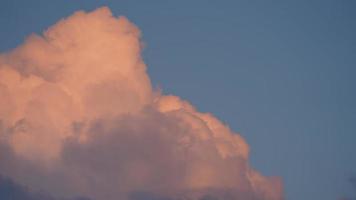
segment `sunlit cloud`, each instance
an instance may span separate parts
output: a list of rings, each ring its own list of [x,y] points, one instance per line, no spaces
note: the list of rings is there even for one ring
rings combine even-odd
[[[91,12],[78,11],[71,16],[61,20],[39,35],[30,35],[24,43],[13,50],[0,54],[0,174],[27,188],[31,191],[45,191],[57,198],[66,198],[76,196],[83,196],[98,200],[130,199],[135,200],[162,199],[208,199],[283,200],[281,180],[277,177],[266,177],[254,170],[249,163],[249,146],[239,134],[234,132],[210,113],[200,113],[187,101],[172,95],[164,95],[153,89],[141,55],[140,30],[124,17],[114,17],[108,8],[104,7]]]

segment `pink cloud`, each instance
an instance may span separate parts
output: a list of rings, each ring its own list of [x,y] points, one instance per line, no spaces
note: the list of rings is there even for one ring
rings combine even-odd
[[[209,113],[200,113],[190,103],[175,96],[163,95],[153,89],[140,54],[141,49],[140,30],[124,17],[114,17],[108,8],[104,7],[91,12],[78,11],[71,16],[61,20],[49,28],[41,35],[31,35],[23,44],[11,51],[0,55],[0,144],[9,150],[5,157],[0,159],[0,173],[34,190],[45,190],[56,196],[86,196],[96,199],[112,200],[117,199],[138,199],[138,194],[154,195],[158,197],[201,199],[208,195],[221,199],[240,199],[279,200],[283,199],[282,183],[278,177],[265,177],[253,169],[248,162],[249,146],[242,137]]]

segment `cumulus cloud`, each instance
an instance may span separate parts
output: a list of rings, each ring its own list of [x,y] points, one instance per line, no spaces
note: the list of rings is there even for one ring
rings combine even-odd
[[[139,29],[124,17],[114,17],[108,8],[104,7],[91,12],[78,11],[71,16],[61,20],[39,35],[30,35],[23,44],[9,52],[0,54],[0,174],[26,187],[30,191],[46,191],[55,198],[66,198],[74,196],[84,196],[98,200],[136,200],[181,199],[203,200],[212,199],[276,200],[283,199],[282,185],[279,177],[265,177],[252,168],[248,162],[249,146],[239,134],[235,133],[211,114],[198,112],[190,103],[172,95],[164,95],[153,89],[140,54],[142,48]]]

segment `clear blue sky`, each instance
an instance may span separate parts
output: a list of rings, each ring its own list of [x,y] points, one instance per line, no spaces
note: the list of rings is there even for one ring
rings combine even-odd
[[[252,0],[240,1],[172,1],[123,1],[63,0],[59,1],[37,0],[0,0],[0,51],[5,51],[15,47],[22,42],[27,35],[34,32],[39,33],[59,19],[66,16],[79,9],[90,10],[103,5],[109,6],[115,15],[124,15],[141,28],[146,47],[143,53],[153,84],[162,88],[165,93],[171,93],[182,97],[193,103],[201,111],[212,112],[236,131],[241,133],[251,147],[251,163],[265,175],[278,175],[283,178],[287,200],[336,200],[342,197],[356,198],[356,191],[348,180],[356,175],[356,7],[356,0],[340,0],[256,1]]]

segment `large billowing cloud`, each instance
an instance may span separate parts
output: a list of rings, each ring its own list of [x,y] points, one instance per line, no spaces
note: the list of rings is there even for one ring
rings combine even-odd
[[[23,44],[11,51],[0,55],[0,174],[23,186],[34,192],[44,191],[56,198],[69,198],[75,196],[84,196],[98,200],[103,200],[206,199],[282,200],[282,186],[279,178],[262,176],[248,164],[249,147],[241,136],[231,130],[211,114],[198,112],[190,103],[175,96],[167,96],[153,90],[140,54],[141,48],[139,29],[124,17],[114,17],[106,7],[87,13],[80,11],[50,27],[41,35],[31,35]]]

